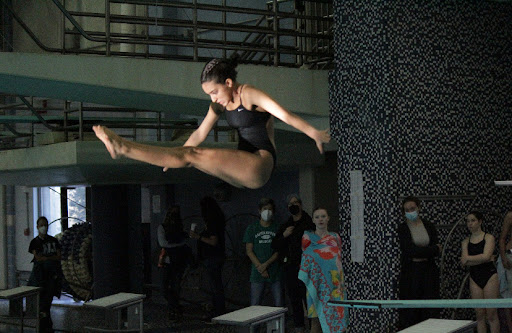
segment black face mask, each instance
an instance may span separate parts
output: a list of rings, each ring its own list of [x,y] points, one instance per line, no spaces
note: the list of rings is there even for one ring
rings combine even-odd
[[[300,211],[299,205],[292,205],[288,207],[289,211],[292,215],[297,215]]]

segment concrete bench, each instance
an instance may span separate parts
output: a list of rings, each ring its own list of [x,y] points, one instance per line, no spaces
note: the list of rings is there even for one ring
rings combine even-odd
[[[279,307],[257,306],[251,306],[241,309],[216,317],[212,319],[213,322],[223,324],[234,325],[240,327],[240,332],[246,332],[247,330],[251,333],[253,333],[256,325],[266,324],[267,328],[267,332],[285,333],[285,321],[284,316],[288,308]]]
[[[129,293],[120,293],[96,299],[90,302],[84,303],[84,307],[101,309],[105,311],[105,328],[101,328],[85,327],[85,329],[91,332],[143,332],[143,300],[146,295]],[[124,310],[126,310],[127,316],[127,326],[125,329],[122,315]]]
[[[40,287],[21,286],[16,288],[0,291],[0,299],[4,299],[9,301],[9,314],[6,318],[16,319],[20,319],[20,332],[23,332],[25,320],[30,318],[36,319],[36,325],[35,323],[36,332],[39,332],[39,299]],[[25,298],[25,301],[26,308],[24,310],[24,306],[23,302]]]
[[[436,319],[429,319],[422,322],[400,331],[397,333],[426,333],[430,332],[443,333],[472,333],[477,324],[476,321],[466,320],[458,320]]]

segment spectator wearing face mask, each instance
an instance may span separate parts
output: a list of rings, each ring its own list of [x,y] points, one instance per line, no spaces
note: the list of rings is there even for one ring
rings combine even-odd
[[[271,244],[277,233],[278,227],[273,218],[275,210],[275,204],[273,200],[268,198],[262,198],[259,203],[260,220],[248,226],[245,232],[243,240],[246,245],[246,253],[252,263],[250,280],[251,284],[251,305],[261,305],[266,285],[269,286],[274,299],[274,305],[278,307],[283,305],[282,299],[281,270],[278,263],[278,253],[272,249]]]
[[[33,239],[29,246],[29,252],[34,255],[33,261],[34,265],[28,283],[29,286],[41,287],[40,296],[40,332],[44,333],[53,332],[50,310],[54,295],[60,298],[61,288],[61,280],[62,274],[60,262],[61,258],[61,248],[57,239],[47,234],[48,230],[48,220],[43,216],[38,218],[37,222],[38,236]]]
[[[285,289],[291,304],[293,314],[295,331],[298,332],[303,332],[305,328],[303,304],[306,304],[306,289],[304,283],[298,279],[298,274],[301,262],[302,250],[302,237],[305,230],[315,230],[315,226],[310,215],[303,211],[301,198],[296,194],[290,194],[287,198],[288,209],[291,215],[287,221],[279,229],[276,236],[272,242],[272,248],[279,252],[279,256],[283,264],[284,280]]]
[[[402,211],[405,221],[399,225],[398,231],[401,253],[401,269],[399,283],[399,298],[403,300],[412,299],[439,299],[440,278],[438,268],[435,262],[435,258],[440,255],[442,248],[439,242],[438,235],[434,225],[424,219],[421,215],[421,202],[417,197],[409,196],[402,201]],[[427,309],[411,308],[409,309],[401,309],[399,313],[400,317],[400,328],[403,329],[430,318],[436,318],[440,315],[438,309]]]

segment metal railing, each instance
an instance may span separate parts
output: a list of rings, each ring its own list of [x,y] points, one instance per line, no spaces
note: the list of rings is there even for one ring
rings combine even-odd
[[[59,107],[45,105],[48,99],[43,100],[18,96],[11,96],[10,100],[14,103],[4,104],[0,103],[0,127],[4,127],[0,134],[0,150],[31,147],[36,145],[35,139],[37,134],[52,132],[63,133],[58,140],[69,141],[84,140],[84,134],[88,132],[92,135],[92,125],[102,124],[121,131],[122,136],[137,139],[137,130],[152,130],[156,141],[164,140],[163,130],[173,130],[172,136],[179,130],[191,131],[198,127],[196,119],[163,119],[163,112],[114,107],[85,105],[81,102],[61,101]],[[7,95],[2,95],[4,100]],[[53,104],[58,100],[52,100]]]
[[[36,24],[19,15],[12,1],[0,0],[2,51],[20,51],[13,49],[13,28],[15,21],[42,51],[66,54],[86,54],[170,59],[192,61],[205,61],[215,57],[227,57],[237,52],[242,63],[322,69],[329,68],[333,63],[332,35],[333,29],[333,1],[325,0],[305,1],[273,0],[265,2],[254,2],[260,8],[246,8],[226,5],[226,0],[217,5],[202,3],[198,0],[104,0],[103,9],[86,10],[79,4],[92,3],[87,1],[51,0],[49,9],[54,8],[60,20],[42,20]],[[84,132],[90,132],[93,121],[98,124],[98,118],[85,117],[85,113],[93,109],[82,105],[65,101],[61,112],[54,116],[43,116],[47,110],[40,110],[34,107],[33,98],[15,97],[0,94],[0,150],[34,146],[35,132],[64,132],[65,138],[83,140]],[[162,130],[198,125],[173,123],[161,119],[161,113],[156,112],[152,120],[106,119],[107,113],[102,114],[109,127],[131,129],[134,133],[126,135],[135,138],[137,129],[156,130],[157,141],[161,140]],[[42,30],[34,31],[31,27],[38,26],[41,30],[41,23],[57,25],[60,29],[46,29],[56,36],[45,36],[45,44],[40,37]],[[106,112],[127,112],[133,114],[148,111],[98,106]],[[228,129],[218,126],[214,131],[214,141],[218,141],[218,134]],[[29,111],[26,117],[10,117],[21,110]]]
[[[12,17],[40,48],[48,52],[172,59],[194,61],[205,61],[213,57],[226,57],[234,53],[241,55],[241,62],[246,63],[298,67],[305,65],[309,68],[328,68],[332,65],[333,57],[332,39],[333,35],[333,8],[332,1],[306,1],[272,0],[261,4],[259,8],[247,8],[226,5],[226,0],[222,0],[220,5],[205,4],[195,0],[182,1],[160,0],[105,0],[105,8],[101,11],[86,11],[72,1],[52,0],[61,15],[61,40],[53,44],[61,47],[50,47],[44,44],[30,28],[30,22],[25,22],[5,0],[0,1]]]

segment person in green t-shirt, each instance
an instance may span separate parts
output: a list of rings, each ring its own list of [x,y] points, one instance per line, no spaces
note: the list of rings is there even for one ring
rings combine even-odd
[[[242,242],[246,243],[246,252],[252,263],[250,280],[251,284],[251,305],[260,305],[263,297],[266,286],[270,286],[271,291],[273,295],[275,306],[279,307],[283,305],[281,280],[281,269],[278,262],[278,253],[273,250],[271,246],[272,241],[275,236],[279,226],[273,222],[273,216],[275,209],[275,204],[273,200],[268,198],[262,198],[259,203],[260,220],[248,226]]]

